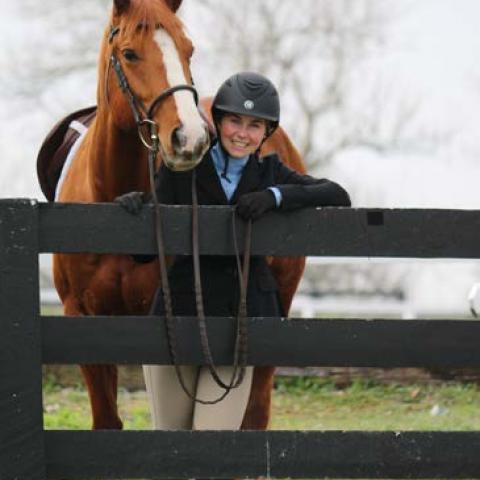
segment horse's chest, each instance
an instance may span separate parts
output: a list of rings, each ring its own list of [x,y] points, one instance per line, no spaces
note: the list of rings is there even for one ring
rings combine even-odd
[[[137,264],[128,257],[120,256],[102,256],[95,258],[84,258],[84,275],[79,275],[78,269],[75,276],[77,280],[84,279],[77,286],[76,292],[78,300],[87,314],[103,314],[107,315],[120,314],[140,314],[148,312],[154,294],[159,282],[158,267],[156,262],[145,264]]]

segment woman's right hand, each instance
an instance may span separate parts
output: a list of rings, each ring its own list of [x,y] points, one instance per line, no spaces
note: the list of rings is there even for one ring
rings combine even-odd
[[[133,191],[122,195],[115,198],[114,202],[119,204],[126,210],[131,214],[137,215],[141,210],[144,203],[144,193],[142,192]]]

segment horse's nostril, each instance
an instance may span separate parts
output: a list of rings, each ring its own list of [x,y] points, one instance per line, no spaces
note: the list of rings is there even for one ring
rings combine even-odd
[[[172,143],[174,147],[176,150],[180,150],[184,148],[187,144],[187,137],[184,132],[182,128],[178,128],[173,132],[172,137]]]
[[[208,141],[209,137],[207,135],[206,138],[202,139],[199,140],[195,146],[193,154],[195,155],[193,156],[199,156],[203,154],[207,148],[208,146]]]

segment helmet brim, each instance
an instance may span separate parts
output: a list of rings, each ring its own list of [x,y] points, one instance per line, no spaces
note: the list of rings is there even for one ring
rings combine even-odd
[[[241,108],[229,105],[227,106],[220,104],[219,106],[218,104],[212,107],[213,112],[218,111],[224,113],[230,113],[248,116],[265,120],[270,122],[276,126],[278,125],[278,119],[275,117],[269,115],[256,112],[249,110],[243,107]]]

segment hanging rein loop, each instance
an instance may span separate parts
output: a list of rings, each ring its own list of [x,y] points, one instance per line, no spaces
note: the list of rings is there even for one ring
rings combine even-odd
[[[233,231],[235,251],[240,287],[240,300],[237,318],[236,335],[234,351],[234,365],[232,375],[228,382],[224,382],[220,377],[215,366],[209,344],[202,295],[199,253],[198,212],[198,202],[196,188],[195,169],[192,174],[192,248],[194,268],[196,306],[199,325],[202,352],[210,373],[215,381],[224,391],[219,397],[213,400],[205,400],[198,398],[188,389],[179,364],[177,352],[177,339],[175,329],[175,317],[173,312],[171,291],[168,276],[160,205],[155,186],[155,174],[156,161],[160,148],[158,125],[153,119],[154,111],[162,101],[176,92],[184,90],[191,91],[198,106],[198,93],[192,85],[178,85],[168,88],[155,98],[147,111],[141,100],[136,97],[129,85],[127,78],[116,55],[111,53],[109,64],[115,71],[118,83],[131,108],[141,141],[148,151],[150,187],[155,210],[155,234],[159,259],[162,287],[166,316],[166,326],[169,351],[180,385],[189,398],[198,403],[205,404],[216,404],[225,398],[231,390],[238,387],[244,379],[248,355],[247,340],[247,293],[250,257],[251,229],[251,220],[247,224],[242,268],[237,243],[235,224],[235,210],[233,210]],[[112,27],[108,39],[111,44],[114,37],[121,30],[117,27]],[[145,126],[149,133],[149,139],[145,138],[144,132]]]
[[[235,254],[236,258],[240,285],[240,303],[237,316],[236,335],[234,350],[234,367],[230,380],[226,383],[221,379],[215,366],[209,343],[203,304],[200,267],[198,221],[198,202],[196,188],[195,169],[192,173],[192,244],[194,268],[194,277],[197,313],[203,354],[210,373],[212,377],[219,387],[225,389],[225,393],[215,403],[224,398],[229,391],[239,386],[244,379],[248,354],[247,343],[247,316],[246,301],[249,271],[250,255],[251,221],[247,223],[247,233],[245,237],[245,243],[243,269],[240,263],[240,256],[238,249],[235,229],[234,236]],[[233,225],[235,225],[235,210],[233,210]]]
[[[192,248],[194,267],[195,294],[199,329],[203,356],[210,373],[215,381],[224,391],[219,397],[213,400],[206,400],[198,398],[187,387],[179,362],[177,351],[177,339],[175,325],[175,317],[173,312],[171,292],[166,264],[166,258],[160,205],[156,191],[154,175],[156,157],[159,147],[159,141],[155,126],[151,125],[151,147],[148,157],[149,162],[150,182],[155,214],[155,229],[163,296],[165,308],[167,336],[169,351],[181,388],[189,398],[198,403],[208,405],[212,405],[220,402],[235,388],[241,384],[245,376],[248,352],[248,337],[247,296],[251,243],[251,220],[247,224],[243,262],[243,268],[240,264],[240,255],[236,238],[235,221],[235,209],[233,213],[233,229],[236,260],[239,274],[240,290],[240,303],[237,318],[236,336],[234,351],[234,366],[230,380],[225,383],[220,377],[214,364],[208,338],[205,313],[203,307],[203,300],[199,257],[198,202],[196,190],[196,180],[195,169],[192,173]]]

